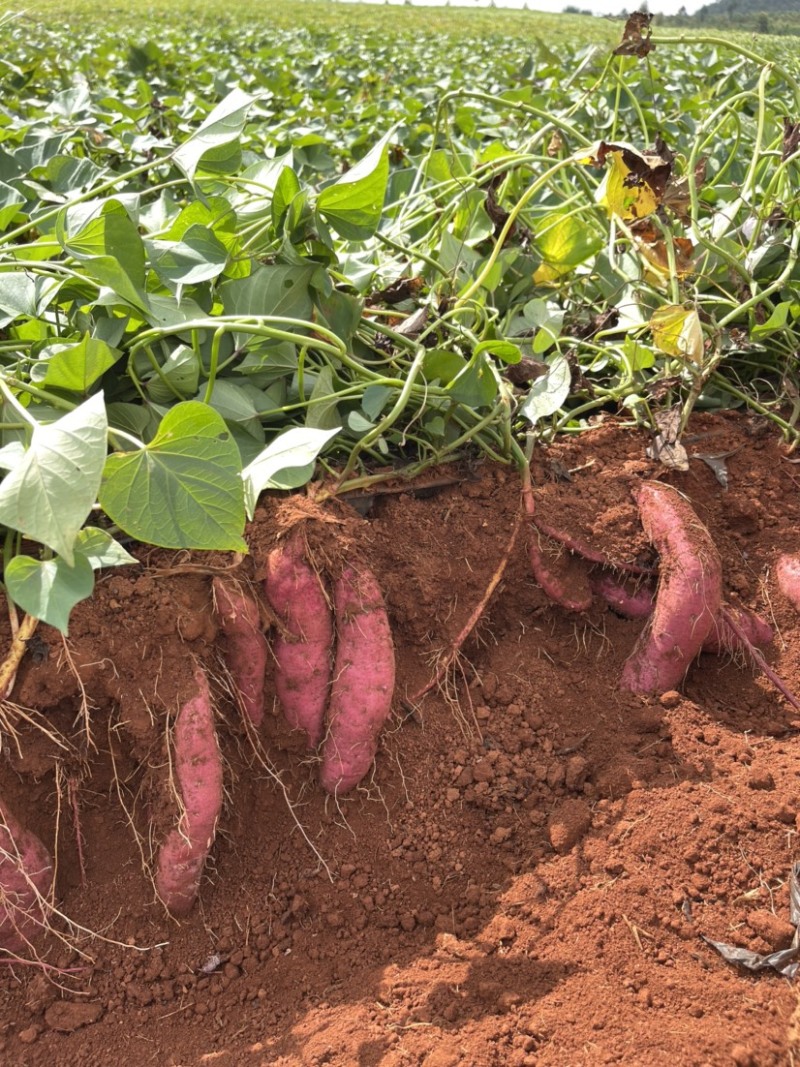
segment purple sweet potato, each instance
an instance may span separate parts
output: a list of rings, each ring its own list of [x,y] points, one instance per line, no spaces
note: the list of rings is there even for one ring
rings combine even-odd
[[[702,651],[713,654],[750,652],[754,649],[761,649],[772,642],[774,635],[771,627],[761,616],[747,608],[726,606],[719,613],[715,625],[703,643]]]
[[[44,925],[45,916],[42,904],[51,891],[53,876],[52,860],[46,848],[33,833],[25,829],[0,800],[0,950],[15,955],[25,952]]]
[[[761,616],[747,608],[724,606],[720,611],[711,630],[702,645],[702,652],[713,654],[751,652],[753,648],[763,648],[773,640],[773,630]],[[592,586],[595,592],[606,601],[615,612],[629,619],[649,618],[653,613],[655,604],[653,588],[648,585],[641,585],[634,589],[608,573],[592,577]],[[736,629],[732,628],[729,619],[733,619]]]
[[[329,710],[328,728],[322,750],[320,781],[326,792],[339,795],[355,787],[369,771],[376,754],[380,730],[390,716],[395,680],[395,658],[391,632],[383,597],[375,576],[364,566],[347,566],[334,586],[334,604],[336,619],[337,647]]]
[[[592,576],[591,583],[594,592],[604,600],[616,612],[626,618],[633,619],[649,618],[654,609],[654,588],[648,584],[640,584],[634,587],[612,574],[604,573]]]
[[[660,575],[654,612],[622,670],[622,687],[638,694],[662,693],[677,687],[714,627],[722,603],[722,570],[720,557],[709,532],[701,522],[688,501],[675,489],[662,483],[652,481],[643,483],[636,494],[643,528],[660,555]]]
[[[214,599],[222,630],[226,640],[226,661],[236,688],[236,698],[242,712],[256,728],[261,725],[264,713],[264,677],[267,664],[268,645],[260,626],[260,617],[257,603],[242,587],[234,586],[215,576],[213,583]]]
[[[315,749],[323,738],[325,711],[330,693],[333,634],[332,614],[319,576],[307,561],[300,529],[296,528],[285,544],[271,552],[267,561],[267,573],[264,584],[267,599],[284,628],[273,644],[276,661],[275,687],[285,716],[292,729],[301,730],[305,733],[309,747]]]
[[[157,866],[156,887],[159,897],[174,916],[183,916],[189,912],[197,896],[204,865],[213,844],[223,796],[222,763],[215,727],[213,706],[205,673],[199,666],[195,672],[196,693],[181,706],[176,717],[172,740],[174,773],[180,795],[180,814],[175,828],[171,830],[159,851]]]
[[[779,589],[798,611],[800,611],[800,556],[782,555],[779,559],[775,568],[777,581]]]
[[[554,552],[550,543],[537,529],[532,528],[529,543],[529,557],[534,578],[548,597],[567,610],[581,612],[588,610],[592,602],[592,593],[585,561],[563,549]]]

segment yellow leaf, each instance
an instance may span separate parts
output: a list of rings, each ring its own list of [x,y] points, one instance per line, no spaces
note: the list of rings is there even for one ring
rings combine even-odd
[[[632,172],[624,161],[622,151],[607,152],[606,161],[610,161],[603,181],[597,191],[596,201],[608,211],[609,216],[614,215],[625,221],[640,219],[652,214],[658,206],[659,200],[649,185],[643,181],[629,185],[625,184],[626,179]]]
[[[692,309],[688,310],[680,305],[669,305],[656,310],[649,323],[656,347],[666,354],[699,363],[702,359],[704,348],[702,329],[698,313]]]

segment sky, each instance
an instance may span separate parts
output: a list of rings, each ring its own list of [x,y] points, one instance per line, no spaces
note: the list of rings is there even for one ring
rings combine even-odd
[[[497,7],[524,8],[526,3],[529,9],[551,12],[561,12],[569,3],[583,10],[590,10],[595,14],[603,15],[608,14],[617,15],[624,8],[631,12],[639,6],[640,0],[586,0],[494,0]],[[652,13],[675,14],[684,5],[690,14],[711,0],[648,0],[648,8]],[[451,0],[452,6],[477,7],[488,7],[490,0]],[[411,0],[416,4],[429,4],[434,7],[443,4],[446,0]],[[388,2],[401,3],[405,0],[388,0]],[[387,0],[372,0],[372,2],[387,2]]]

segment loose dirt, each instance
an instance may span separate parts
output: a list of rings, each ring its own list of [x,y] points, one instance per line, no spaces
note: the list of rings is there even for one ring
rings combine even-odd
[[[504,551],[521,501],[515,473],[487,466],[458,472],[459,482],[361,498],[362,519],[331,510],[382,579],[398,651],[396,711],[370,782],[338,804],[318,790],[314,762],[281,722],[271,678],[265,679],[269,712],[259,737],[248,735],[226,682],[208,575],[185,568],[232,561],[139,550],[140,566],[103,575],[91,601],[76,608],[67,643],[46,627],[21,669],[13,700],[36,714],[2,742],[0,793],[57,856],[57,879],[58,933],[40,946],[48,967],[0,966],[0,1059],[24,1067],[118,1064],[379,1067],[537,1067],[594,1064],[767,1066],[800,1062],[800,1019],[794,986],[772,971],[756,977],[728,965],[700,935],[766,952],[790,943],[788,875],[797,854],[800,715],[747,663],[703,654],[680,692],[649,700],[620,692],[617,679],[642,626],[597,604],[587,615],[571,615],[550,604],[531,578],[522,534],[505,575],[446,687],[409,709],[403,699],[421,688],[481,597]],[[646,439],[611,422],[538,453],[534,466],[538,515],[618,562],[652,563],[630,490],[640,477],[661,477],[687,494],[720,547],[728,599],[764,612],[778,634],[766,657],[787,684],[800,693],[800,619],[777,589],[772,574],[779,553],[800,551],[800,470],[767,425],[740,417],[696,417],[691,426],[688,473],[659,469],[645,456]],[[167,728],[198,659],[212,671],[226,771],[227,804],[200,900],[188,920],[172,921],[157,901],[146,868],[161,828],[158,780],[165,773]],[[275,538],[279,506],[269,501],[248,533],[256,555]],[[727,489],[706,460],[724,456]],[[257,565],[247,559],[241,572],[257,577]],[[61,749],[40,728],[67,739]]]

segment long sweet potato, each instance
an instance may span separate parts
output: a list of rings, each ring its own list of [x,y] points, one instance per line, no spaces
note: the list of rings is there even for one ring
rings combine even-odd
[[[709,533],[688,502],[676,489],[659,482],[643,482],[636,495],[644,530],[660,555],[660,575],[654,612],[623,669],[622,687],[640,694],[666,692],[680,684],[691,662],[700,650],[714,627],[722,602],[722,569],[719,554]]]
[[[241,588],[225,582],[216,576],[213,581],[214,600],[226,642],[226,661],[236,688],[236,697],[241,710],[255,727],[260,726],[264,713],[264,677],[267,663],[268,645],[260,626],[260,617],[257,602]]]
[[[382,594],[375,576],[365,567],[347,566],[333,588],[337,635],[337,647],[329,710],[328,729],[323,746],[320,779],[323,788],[330,793],[340,795],[355,787],[369,771],[376,753],[380,730],[390,715],[395,679],[395,658],[390,626]]]
[[[159,850],[157,866],[156,887],[159,897],[174,916],[182,916],[189,912],[197,896],[202,872],[214,839],[223,798],[222,766],[214,719],[214,712],[205,671],[198,667],[195,673],[196,693],[181,706],[176,717],[173,735],[173,763],[182,808],[177,825],[169,834]]]
[[[317,748],[323,736],[325,711],[330,694],[333,623],[331,611],[320,578],[307,561],[300,529],[296,528],[285,544],[269,553],[264,587],[267,599],[283,626],[284,633],[278,635],[273,645],[277,668],[275,678],[276,691],[287,720],[292,729],[303,730],[310,748]]]
[[[547,540],[535,527],[530,531],[529,550],[529,557],[534,578],[548,597],[556,603],[570,611],[581,612],[588,610],[592,602],[592,594],[585,561],[562,548],[555,552]]]
[[[609,573],[602,573],[591,577],[592,589],[616,612],[626,618],[633,619],[649,618],[654,609],[654,588],[648,584],[641,584],[632,588],[629,583]]]
[[[23,827],[0,800],[0,950],[16,955],[25,951],[44,925],[43,899],[49,895],[53,879],[53,867],[51,857],[42,842],[31,832]]]
[[[777,581],[779,588],[796,609],[800,611],[800,556],[782,555],[779,559],[775,568]]]

